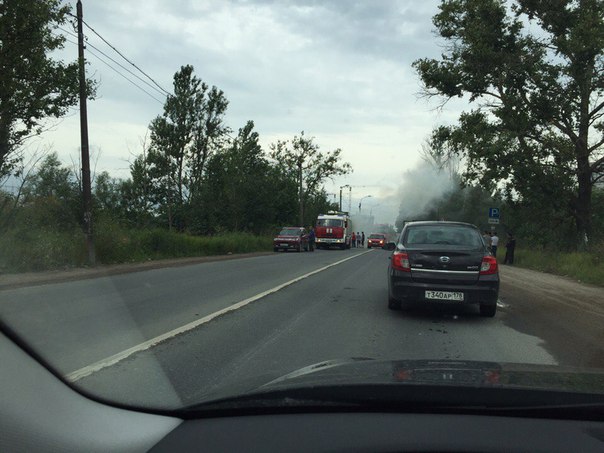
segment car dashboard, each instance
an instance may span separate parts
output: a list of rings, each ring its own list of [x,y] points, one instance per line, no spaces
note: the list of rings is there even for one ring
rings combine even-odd
[[[0,451],[126,451],[130,452],[145,451],[289,451],[457,451],[604,452],[604,421],[539,417],[518,417],[445,413],[416,413],[412,411],[349,410],[337,407],[293,410],[229,411],[186,419],[166,413],[154,413],[118,407],[86,397],[71,388],[28,353],[26,349],[5,334],[0,334],[0,355],[3,359],[0,375],[2,400],[0,406]]]

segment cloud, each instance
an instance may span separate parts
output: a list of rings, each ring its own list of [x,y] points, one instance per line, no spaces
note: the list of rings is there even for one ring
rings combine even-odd
[[[347,183],[359,186],[379,183],[381,192],[398,185],[403,171],[416,165],[422,142],[438,119],[430,105],[416,99],[420,86],[410,63],[417,58],[438,55],[440,50],[433,35],[431,17],[437,10],[438,1],[284,1],[253,0],[161,1],[128,1],[106,0],[102,2],[86,2],[84,6],[85,21],[167,89],[171,89],[173,75],[183,64],[192,64],[197,74],[207,83],[224,90],[229,103],[225,121],[234,130],[253,119],[265,148],[274,140],[289,138],[303,130],[326,149],[343,148],[343,157],[353,165],[355,174],[326,184],[329,191]],[[89,72],[100,81],[99,99],[89,103],[91,145],[104,150],[98,168],[125,177],[124,165],[151,120],[162,112],[162,106],[89,54]],[[66,122],[47,138],[63,153],[72,153],[80,147],[76,119]],[[87,29],[88,42],[120,60],[94,33]],[[69,43],[67,48],[72,58],[75,48]]]

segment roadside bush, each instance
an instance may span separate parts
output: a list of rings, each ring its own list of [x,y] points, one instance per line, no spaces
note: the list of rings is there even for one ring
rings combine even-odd
[[[567,276],[582,282],[604,286],[604,261],[601,254],[590,252],[574,252],[570,253],[551,251],[542,251],[531,249],[518,249],[515,254],[515,265],[553,274]],[[604,248],[604,243],[597,246]]]
[[[108,264],[147,261],[147,260],[243,253],[272,250],[272,236],[257,236],[245,233],[229,233],[213,236],[196,236],[159,229],[128,229],[112,219],[100,217],[95,222],[95,249],[98,264]],[[50,226],[46,228],[22,225],[21,227],[3,231],[0,235],[0,272],[18,272],[60,269],[86,265],[87,259],[85,236],[79,227],[63,230]]]
[[[49,228],[29,229],[21,228],[3,231],[0,237],[0,271],[5,272],[12,272],[35,271],[64,268],[84,265],[86,261],[86,251],[85,238],[82,232],[77,228],[69,231],[58,231]]]

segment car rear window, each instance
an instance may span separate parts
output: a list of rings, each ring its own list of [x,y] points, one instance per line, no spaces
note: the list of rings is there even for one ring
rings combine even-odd
[[[478,231],[469,227],[453,225],[422,225],[418,226],[413,226],[408,228],[403,241],[404,246],[436,245],[469,247],[474,248],[479,248],[483,245],[481,237]]]
[[[381,234],[372,234],[368,237],[371,239],[384,239],[385,235]]]

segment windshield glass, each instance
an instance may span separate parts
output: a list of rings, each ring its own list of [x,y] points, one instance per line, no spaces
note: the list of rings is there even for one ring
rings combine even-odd
[[[76,0],[0,1],[0,327],[73,388],[116,405],[173,410],[277,387],[340,385],[345,393],[349,384],[405,386],[458,377],[443,394],[454,399],[460,387],[564,388],[571,393],[604,391],[604,195],[604,18],[602,2],[425,0],[283,1],[83,1],[82,34],[78,34]],[[483,392],[485,408],[494,392]]]
[[[342,227],[344,222],[342,220],[338,219],[321,219],[317,220],[317,226],[324,227]]]
[[[296,228],[285,228],[280,231],[279,235],[284,236],[298,236],[302,234],[301,230]]]

